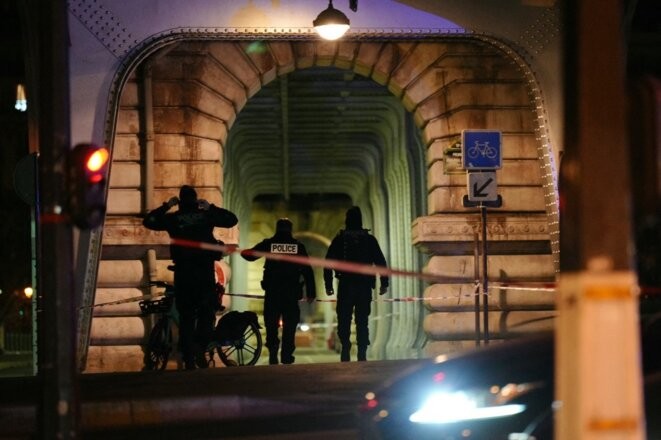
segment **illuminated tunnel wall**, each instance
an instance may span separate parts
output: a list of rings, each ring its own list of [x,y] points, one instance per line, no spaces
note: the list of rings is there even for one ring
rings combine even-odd
[[[240,247],[247,247],[272,234],[276,219],[280,216],[292,217],[296,233],[318,234],[329,242],[344,225],[344,213],[351,204],[361,206],[365,224],[379,240],[390,265],[397,268],[421,269],[419,252],[411,246],[411,222],[425,212],[424,148],[411,116],[386,88],[351,71],[328,67],[313,67],[292,72],[274,79],[251,98],[238,116],[230,132],[225,153],[225,205],[240,215]],[[372,352],[379,357],[415,357],[424,340],[421,324],[423,309],[418,302],[394,308],[390,302],[377,300],[406,296],[421,297],[423,287],[417,279],[394,277],[391,281],[390,295],[376,298],[371,317]],[[262,264],[248,264],[240,258],[232,258],[233,275],[232,288],[240,292],[260,292]],[[321,270],[316,270],[318,296],[326,299]],[[327,302],[319,304],[327,318],[332,317],[335,305]],[[253,299],[233,303],[241,309],[259,307]],[[262,206],[266,197],[270,209],[253,211],[255,204]],[[318,257],[324,257],[326,245],[319,248]],[[309,248],[312,243],[301,238]]]

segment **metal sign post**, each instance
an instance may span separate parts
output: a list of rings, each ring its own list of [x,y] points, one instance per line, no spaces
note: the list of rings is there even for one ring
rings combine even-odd
[[[478,289],[474,289],[474,301],[475,323],[475,334],[476,346],[480,346],[481,342],[480,316],[480,295]],[[479,283],[480,276],[479,247],[478,242],[479,240],[477,232],[474,235],[474,271],[475,281]]]
[[[484,341],[486,345],[489,343],[488,310],[488,262],[487,258],[488,254],[487,231],[487,207],[502,207],[502,199],[499,194],[496,201],[490,202],[473,202],[468,199],[468,196],[464,196],[463,201],[463,207],[479,207],[481,215],[482,255],[482,270],[483,324]]]
[[[488,254],[487,231],[487,207],[502,207],[502,197],[497,194],[496,169],[502,168],[501,140],[502,136],[500,131],[486,130],[462,130],[462,163],[467,172],[467,194],[463,199],[463,207],[479,207],[481,216],[482,254],[482,271],[483,325],[484,340],[485,344],[489,344],[489,325],[488,312],[489,308],[488,293]],[[479,339],[479,296],[476,305],[476,332]]]
[[[488,268],[487,257],[488,253],[487,238],[487,211],[486,206],[480,204],[481,218],[482,244],[482,286],[483,308],[484,341],[485,345],[489,344],[490,335],[489,328],[489,321],[488,317],[489,307],[488,284]]]

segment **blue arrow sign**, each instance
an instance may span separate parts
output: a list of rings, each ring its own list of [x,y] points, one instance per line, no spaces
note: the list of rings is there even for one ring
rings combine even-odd
[[[501,140],[502,135],[500,131],[483,130],[462,130],[462,146],[463,152],[462,157],[463,167],[467,170],[488,170],[499,169],[502,167]]]

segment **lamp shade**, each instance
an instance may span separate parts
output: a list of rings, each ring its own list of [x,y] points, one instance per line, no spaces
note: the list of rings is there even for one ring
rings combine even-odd
[[[327,9],[321,12],[313,22],[313,25],[318,34],[323,38],[329,40],[335,40],[341,37],[350,28],[350,21],[345,14],[338,10],[333,8],[332,1],[331,0]]]

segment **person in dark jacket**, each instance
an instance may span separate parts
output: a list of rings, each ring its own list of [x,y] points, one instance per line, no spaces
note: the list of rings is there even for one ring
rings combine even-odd
[[[308,302],[312,302],[316,297],[316,290],[313,271],[309,265],[304,265],[272,258],[267,258],[264,265],[263,277],[261,285],[265,292],[264,299],[264,319],[266,331],[266,346],[269,351],[269,364],[278,364],[278,351],[280,347],[280,341],[278,337],[279,322],[282,318],[282,337],[281,360],[283,364],[294,364],[295,334],[300,318],[300,310],[298,301],[303,298],[303,283]],[[253,255],[253,251],[264,252],[280,255],[289,255],[303,257],[308,256],[305,246],[292,236],[292,223],[289,219],[283,218],[277,221],[275,234],[270,238],[265,239],[251,248],[241,252],[242,257],[249,261],[256,261],[262,255]]]
[[[202,368],[206,367],[204,352],[211,339],[215,320],[215,312],[218,308],[218,299],[215,288],[215,276],[214,261],[222,259],[222,253],[174,243],[170,246],[170,255],[174,265],[175,303],[180,316],[179,330],[180,346],[184,363],[186,369],[194,369],[196,365]],[[213,234],[214,227],[230,228],[239,223],[236,215],[225,209],[216,206],[203,199],[198,199],[195,189],[185,184],[180,190],[179,197],[172,197],[160,207],[149,212],[143,220],[143,225],[148,229],[167,232],[171,238],[203,243],[218,243]],[[180,208],[174,212],[167,212],[177,204]]]
[[[336,309],[337,317],[337,334],[342,346],[341,351],[341,362],[350,361],[351,343],[350,339],[352,317],[355,313],[357,352],[357,359],[365,362],[367,348],[370,343],[369,336],[368,319],[371,312],[372,290],[376,285],[376,277],[372,275],[367,275],[350,272],[335,271],[335,276],[338,280],[338,292]],[[347,210],[345,223],[346,228],[340,231],[332,241],[326,255],[327,259],[348,261],[364,265],[371,265],[387,267],[387,263],[383,253],[375,237],[362,227],[362,214],[359,207],[355,206]],[[328,295],[333,295],[333,270],[325,267],[324,272],[325,289]],[[389,284],[389,277],[380,275],[380,295],[386,294]]]

